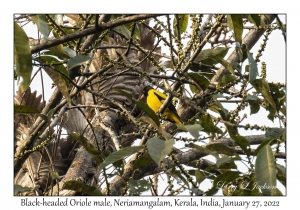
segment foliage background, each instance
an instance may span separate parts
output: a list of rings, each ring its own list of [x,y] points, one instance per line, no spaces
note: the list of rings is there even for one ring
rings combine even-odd
[[[228,65],[225,61],[222,61],[222,59],[224,57],[225,54],[223,56],[221,56],[220,52],[217,53],[217,50],[224,51],[227,52],[227,50],[225,50],[225,48],[217,48],[215,50],[203,50],[196,59],[194,60],[197,62],[200,60],[201,62],[203,61],[205,64],[211,64],[211,62],[219,61],[217,63],[221,61],[225,67],[227,65],[229,70],[230,66],[232,68],[231,66]],[[135,84],[138,85],[140,80],[138,78],[130,77],[123,75],[119,77],[117,76],[116,79],[118,79],[117,82],[115,82],[115,85],[114,82],[112,83],[115,86],[111,89],[118,88],[118,87],[122,88],[122,86],[126,87],[127,88],[127,91],[129,90],[131,93],[135,95],[131,95],[136,98],[138,93],[134,92],[135,90],[131,88],[130,85]],[[202,125],[205,132],[208,132],[209,135],[216,135],[214,134],[216,132],[220,134],[222,133],[221,130],[211,125],[211,126],[208,126],[208,123],[210,119],[210,117],[207,120],[206,117],[208,116],[203,115],[201,117],[201,126],[199,128],[194,128],[197,124],[188,127],[187,125],[185,129],[190,129],[190,133],[192,134],[193,137],[198,138],[198,135],[193,134],[195,131],[201,128]],[[240,37],[238,37],[238,34],[240,32],[241,33],[241,30],[239,32],[238,27],[240,26],[238,25],[238,21],[241,21],[242,16],[241,15],[227,15],[227,22],[228,22],[228,24],[232,28],[232,27],[236,27],[234,28],[234,34],[233,35],[235,36],[235,40],[241,40],[242,39],[242,34],[240,34]],[[48,18],[52,18],[49,15],[46,15],[45,17],[42,16],[33,16],[32,19],[39,27],[44,36],[48,36],[48,28],[43,26],[43,24],[47,24],[43,22],[43,19],[39,19],[39,18],[45,18],[47,17]],[[146,48],[149,50],[153,48],[145,43],[148,43],[149,41],[150,45],[152,45],[152,43],[155,40],[151,41],[151,36],[149,36],[149,39],[147,34],[145,34],[144,30],[149,30],[147,29],[148,26],[145,28],[145,26],[142,27],[142,28],[140,28],[141,38],[143,44],[141,44],[143,48],[148,47]],[[257,68],[256,64],[251,64],[250,77],[254,75],[254,78],[250,80],[250,83],[254,85],[254,82],[258,82],[257,84],[259,84],[259,82],[264,81],[264,80],[253,81],[258,73],[254,73],[255,71],[258,71],[258,69],[254,69]],[[218,160],[219,163],[221,160],[224,161],[229,164],[228,166],[222,166],[223,169],[231,168],[232,167],[235,168],[236,166],[234,165],[234,163],[229,161],[230,160],[232,161],[232,159],[225,157]],[[217,110],[220,108],[222,108],[220,106],[216,104],[214,105],[214,102],[208,97],[209,101],[204,102],[206,104],[206,106],[210,107],[211,110],[215,110],[216,111],[216,107],[219,107]],[[118,98],[112,89],[106,97],[114,97],[117,100],[118,103],[123,103],[126,98],[124,98],[124,96],[121,97],[121,99],[118,99]],[[157,154],[154,154],[156,151],[151,152],[151,146],[147,142],[150,155],[151,155],[152,159],[156,160],[157,163],[160,161],[156,160],[158,158],[161,160],[164,158],[164,156],[158,157],[156,156]],[[107,83],[107,85],[105,85],[105,83],[102,84],[101,82],[99,87],[100,92],[103,91],[105,94],[107,87],[110,87],[112,85],[110,84],[111,83],[109,79],[106,83]],[[57,61],[53,60],[53,58],[47,56],[38,57],[36,58],[38,62],[41,62],[49,61],[50,58],[52,59],[50,60],[52,62],[57,62]],[[188,73],[190,78],[192,78],[194,81],[197,81],[197,79],[207,80],[203,76],[202,77],[194,73]],[[270,168],[264,169],[262,167],[267,167],[263,165],[261,166],[261,168],[258,168],[259,165],[256,164],[257,169],[256,175],[257,181],[264,181],[259,179],[259,176],[257,176],[258,172],[262,170],[270,170],[270,173],[271,173],[271,165],[270,166],[268,166]],[[49,75],[55,79],[53,76],[55,76],[56,72],[53,72],[52,67],[47,67],[47,65],[44,68]],[[94,60],[91,67],[93,68],[96,67],[96,71],[100,69],[103,64],[100,63],[105,62],[105,60],[102,61],[98,61],[99,62],[99,64],[96,63],[94,63]],[[241,147],[244,147],[244,150],[245,150],[245,146],[244,143],[241,142],[245,140],[242,137],[239,137],[239,136],[235,137],[234,141],[240,142],[238,143],[241,145]],[[66,124],[66,126],[68,127],[68,129],[75,129],[76,131],[79,132],[79,130],[77,129],[77,126],[76,127],[74,127],[76,125],[73,123],[73,124],[70,124],[72,122],[70,117],[70,123]],[[235,135],[238,135],[235,133],[236,131],[230,129],[233,129],[233,127],[227,127],[229,133],[230,133],[231,138],[233,139]],[[128,30],[123,26],[116,27],[115,30],[121,32],[121,35],[124,34],[126,36],[126,34],[124,33],[124,29]],[[137,63],[138,61],[136,61],[132,59],[138,59],[133,57],[135,54],[131,54],[127,55],[129,60],[127,62],[134,62]],[[189,176],[187,173],[188,173],[181,169],[181,171],[175,171],[170,173],[173,174],[172,176],[174,176],[174,174],[173,173],[184,173],[185,175],[188,178],[187,180],[189,180]],[[110,59],[115,59],[119,57],[117,55],[114,55],[116,53],[113,51],[108,51],[110,54]],[[87,103],[84,101],[90,100],[87,98],[88,96],[87,94],[86,97],[82,103],[82,99],[79,98],[77,98],[77,102],[75,101],[75,105],[76,103],[81,103],[81,104]],[[259,19],[259,16],[255,15],[250,16],[250,15],[244,17],[246,17],[252,21],[252,24],[254,20],[256,21],[256,19],[255,18],[258,18]],[[106,112],[103,112],[104,115],[102,116],[105,117],[107,115],[109,119],[113,119],[114,113],[109,114],[111,111],[107,112],[108,114],[105,114]],[[200,176],[200,174],[197,175],[196,173],[194,175],[196,175],[197,178],[197,182],[200,182],[203,181],[204,177],[203,178],[204,174]],[[147,67],[146,66],[150,64],[147,64],[142,66],[142,70],[143,70],[147,72],[148,71],[155,73],[155,69],[151,70],[147,70]],[[223,113],[223,111],[217,111],[217,112],[220,112],[223,119],[228,118],[227,120],[232,121],[228,117],[226,113]],[[205,52],[209,52],[210,54],[208,55],[208,57],[210,60],[212,57],[214,60],[210,61],[206,61],[205,58],[203,58],[203,56],[207,56],[205,55]],[[74,59],[72,58],[68,61],[68,66],[72,65],[70,64],[71,62],[70,61],[74,60],[73,62],[78,62],[78,57],[80,57],[79,55],[78,57],[74,57]],[[275,105],[272,98],[271,98],[271,101],[270,101],[270,95],[266,102],[263,103],[267,103],[270,102],[270,104],[272,104],[272,107],[275,107]],[[247,56],[248,57],[250,63],[250,59],[254,59],[251,57],[251,54],[246,50],[243,50],[245,54],[247,52]],[[22,31],[19,32],[16,31],[19,28],[16,26],[15,30],[17,35],[15,37],[19,38]],[[226,172],[224,175],[227,173],[229,177],[235,177],[234,172]],[[207,153],[215,156],[214,152],[212,152],[213,150],[203,150]],[[17,150],[16,150],[17,154],[19,153],[19,149],[18,148],[22,148],[22,146],[19,145],[22,145],[22,142],[20,142],[18,144]],[[222,77],[227,79],[233,79],[234,77],[230,75],[227,75],[226,77]],[[81,126],[77,123],[81,120],[79,117],[73,119],[75,120],[76,124],[78,124],[79,126]],[[58,50],[58,48],[50,48],[50,50],[52,49],[55,52],[56,49],[56,53],[60,53],[61,51],[57,51]],[[190,86],[194,93],[195,92],[198,93],[199,90],[198,91],[195,90],[195,86]],[[236,20],[232,20],[233,21],[233,25],[235,24],[237,25],[233,26],[230,25],[230,21],[229,21],[231,18]],[[178,178],[176,174],[174,178],[177,177],[177,179],[180,177],[181,180],[186,182],[185,178],[179,176]],[[25,50],[16,48],[17,49],[16,51],[17,53],[23,52]],[[119,63],[118,65],[121,65],[120,67],[117,66],[115,66],[115,70],[123,67],[121,67],[123,64],[122,63]],[[59,79],[61,84],[64,84],[66,82],[62,78]],[[250,101],[249,102],[252,108],[254,108],[255,104],[250,103],[253,99],[250,99]],[[99,135],[97,133],[101,133],[101,130],[98,131],[98,130],[92,131],[96,133],[96,136]],[[278,91],[278,94],[280,94],[277,87],[275,86],[273,92],[276,93],[274,91]],[[127,128],[130,129],[131,131],[126,131],[126,130],[120,132],[132,132],[132,128],[130,128],[130,126]],[[16,42],[16,47],[22,47],[23,46],[23,43],[20,44],[19,46]],[[255,22],[256,25],[263,25],[264,23]],[[79,18],[79,16],[70,16],[72,21],[72,18]],[[108,151],[107,148],[105,149],[106,146],[104,148],[103,145],[100,145],[100,148],[102,148]],[[54,32],[53,32],[55,36],[58,36],[56,34],[59,32],[54,30]],[[76,110],[72,111],[71,115],[75,117],[76,112],[74,114],[72,114]],[[43,164],[43,161],[41,166],[42,168],[48,167]],[[236,50],[240,50],[243,55],[242,49],[241,48],[236,48]],[[208,85],[204,87],[204,86],[202,86],[200,85],[202,89],[206,89]],[[20,58],[26,57],[23,54],[20,54]],[[87,134],[87,138],[92,138],[92,136],[90,136],[90,134]],[[183,31],[185,31],[187,26],[180,26],[184,28]],[[31,57],[29,52],[29,63],[31,63],[31,60],[30,57]],[[128,85],[125,86],[122,83],[126,82],[126,80]],[[168,132],[172,132],[170,131],[170,128],[167,127],[166,128]],[[196,187],[196,185],[191,181],[191,184],[193,185],[193,187]],[[175,25],[172,26],[174,27],[174,30],[176,33],[177,29],[176,29]],[[261,90],[264,96],[266,96],[264,95],[264,91],[267,91],[263,89]],[[273,117],[270,113],[269,117],[271,120]],[[109,124],[112,123],[111,120],[109,121],[105,122]],[[167,139],[169,139],[170,137],[165,137],[166,135],[165,135],[162,133],[164,137]],[[90,115],[91,113],[87,110],[88,112],[86,112],[87,115]],[[198,70],[200,68],[196,66],[193,67]],[[229,153],[230,156],[232,155],[232,152],[226,152],[228,154]],[[184,16],[184,15],[181,16],[183,19],[184,17],[188,18],[188,16]],[[262,16],[265,20],[264,21],[269,21],[266,19],[266,17]],[[124,45],[125,44],[123,40],[120,44]],[[68,98],[69,96],[65,98],[67,99],[69,105],[70,104],[70,101],[68,101]],[[38,185],[43,185],[39,180]],[[195,48],[196,49],[198,48],[198,45],[194,45]],[[220,82],[217,86],[223,86]],[[63,86],[57,86],[62,90]],[[269,111],[271,112],[272,110],[271,108],[267,108]],[[23,128],[17,128],[16,132],[18,133],[18,130]],[[197,19],[195,15],[193,18],[197,21]],[[102,40],[106,40],[105,37],[103,36]],[[143,57],[140,57],[138,58],[140,60],[143,59]],[[16,70],[18,74],[18,67],[19,65],[17,65],[17,69]],[[211,78],[209,77],[209,73],[206,76],[207,78]],[[23,129],[23,131],[21,131],[21,133],[24,133],[24,129],[26,130],[26,128]],[[133,80],[134,82],[129,83],[128,81],[130,81]],[[114,127],[115,126],[114,123],[110,125]],[[236,178],[231,178],[226,180],[231,180]],[[274,185],[268,180],[270,185]],[[125,51],[121,52],[120,50],[119,53],[125,53]],[[128,106],[132,106],[130,103],[127,104]],[[51,21],[54,23],[54,20],[51,20],[49,23],[51,23]],[[112,106],[113,104],[111,104],[110,102],[108,104],[110,104],[109,106]],[[63,172],[60,172],[60,175],[63,175]],[[114,39],[116,41],[118,40],[118,38],[116,38]],[[62,94],[66,96],[66,92]],[[225,30],[225,33],[228,33],[228,31]],[[22,82],[20,87],[22,87],[23,82]],[[156,52],[159,52],[159,50],[155,50]],[[86,58],[84,56],[81,56],[82,58]],[[60,67],[60,65],[56,65],[57,67]],[[191,121],[192,124],[196,122]],[[221,149],[221,148],[217,149],[216,151],[217,151]],[[251,177],[249,177],[247,179],[252,179]],[[166,37],[168,37],[168,34],[165,35]],[[264,41],[267,41],[267,39],[264,39]],[[94,87],[92,90],[98,87]],[[260,91],[260,89],[257,89],[257,91]],[[239,95],[238,92],[236,92],[238,96]],[[254,113],[258,111],[254,111],[252,110]],[[100,124],[103,129],[103,125]],[[102,137],[96,137],[101,139]],[[151,143],[151,140],[149,140],[149,143]],[[271,164],[272,162],[271,160],[270,163],[267,164]],[[216,167],[222,167],[220,165]],[[20,182],[20,184],[23,184],[23,182]],[[130,190],[130,193],[132,193],[132,190]],[[279,25],[278,27],[283,27]],[[162,27],[167,27],[167,26],[162,26]],[[240,55],[240,60],[242,55]],[[77,60],[75,61],[75,58],[77,58]],[[48,119],[49,119],[49,114],[48,114]],[[93,123],[96,123],[91,121],[93,125]],[[79,128],[80,130],[84,128]],[[119,131],[114,131],[114,132],[119,132]],[[216,180],[214,186],[216,185]],[[193,23],[193,24],[196,24],[196,22]],[[256,35],[253,35],[254,38]],[[254,102],[253,102],[254,103],[254,102],[258,103],[254,100]],[[188,120],[191,116],[188,117]],[[175,23],[171,20],[171,22]],[[19,40],[15,38],[15,40]],[[211,41],[215,39],[211,39]],[[172,42],[170,41],[172,46]],[[202,55],[202,59],[201,59],[201,55]],[[233,69],[231,71],[233,73]],[[204,104],[199,106],[203,106]],[[285,115],[285,111],[283,113]],[[135,115],[134,112],[132,114]],[[218,138],[222,138],[222,137],[218,137]],[[104,141],[108,141],[108,140],[104,140]],[[59,164],[59,162],[55,164]],[[210,194],[209,191],[207,193]],[[223,38],[226,39],[227,37]],[[228,82],[224,83],[227,84]],[[104,100],[102,99],[99,101]],[[102,18],[102,16],[99,17]],[[56,18],[56,17],[53,17],[53,18]],[[112,17],[112,18],[115,18],[115,17]],[[205,19],[205,17],[202,18]],[[242,24],[242,23],[239,23],[239,24]],[[47,32],[45,31],[47,29]],[[129,31],[127,33],[130,33]],[[59,36],[62,36],[59,34]],[[230,40],[229,40],[229,43],[230,43]],[[137,56],[140,54],[137,54]],[[64,66],[61,66],[61,68]],[[185,75],[185,76],[188,76],[188,75]],[[121,83],[120,85],[118,83]],[[20,99],[17,100],[20,101]],[[92,102],[89,102],[89,103],[92,103]],[[128,109],[131,110],[131,108]],[[20,119],[20,121],[23,119]],[[256,124],[253,125],[256,126]],[[262,124],[260,124],[260,127]],[[117,129],[117,128],[114,128],[114,129]],[[124,142],[123,144],[125,146]],[[34,157],[34,154],[33,154],[33,157]],[[261,161],[264,162],[264,160]],[[230,164],[233,164],[232,166]],[[39,172],[39,173],[42,173],[42,172]],[[20,179],[22,179],[21,176]],[[168,177],[168,179],[171,177]],[[169,188],[172,189],[172,187]],[[94,141],[91,139],[90,140]],[[196,26],[198,28],[198,26]],[[198,41],[196,41],[198,43]],[[51,51],[49,51],[51,53]],[[100,56],[100,54],[98,56]],[[129,56],[131,56],[131,58]],[[67,81],[69,83],[69,81]],[[241,104],[243,106],[243,104]],[[154,139],[152,141],[154,141]],[[274,173],[274,171],[272,173]]]

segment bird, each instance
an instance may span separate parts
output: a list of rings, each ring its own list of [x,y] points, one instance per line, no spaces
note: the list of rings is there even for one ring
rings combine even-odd
[[[157,90],[150,86],[145,86],[143,90],[143,95],[142,93],[141,99],[145,98],[146,100],[147,105],[156,113],[160,108],[164,102],[167,97],[165,94]],[[163,114],[164,115],[165,115],[167,120],[174,123],[178,123],[183,124],[183,123],[178,114],[173,104],[171,103],[165,110]]]

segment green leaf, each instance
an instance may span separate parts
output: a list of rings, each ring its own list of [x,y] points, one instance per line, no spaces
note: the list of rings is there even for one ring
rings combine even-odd
[[[229,84],[230,83],[236,82],[234,81],[236,80],[235,76],[234,76],[230,74],[226,74],[222,76],[219,80],[217,86],[217,88],[220,88],[225,86]]]
[[[276,110],[272,107],[273,106],[269,104],[266,108],[267,111],[269,111],[269,113],[267,117],[269,118],[267,119],[270,119],[273,123],[274,121],[274,119],[276,115]]]
[[[258,69],[257,64],[253,57],[253,53],[250,53],[247,49],[247,54],[249,65],[249,80],[250,84],[253,80],[255,80],[258,74]]]
[[[65,182],[62,188],[62,189],[71,190],[84,194],[87,194],[93,196],[103,196],[103,195],[100,190],[96,187],[92,186],[90,186],[80,181],[70,180],[72,181],[69,181]]]
[[[141,36],[139,27],[135,27],[134,33],[133,34],[133,38],[134,38],[138,40],[140,40],[140,38]]]
[[[208,154],[212,154],[212,150],[211,152],[207,147],[196,145],[198,144],[188,143],[190,144],[185,144],[185,146],[191,148],[196,149],[203,153]]]
[[[198,86],[199,84],[199,86],[203,91],[207,89],[210,83],[208,79],[205,77],[197,73],[188,73],[188,75]]]
[[[235,40],[241,44],[242,44],[242,38],[243,28],[243,24],[242,15],[238,14],[234,14],[236,15],[228,15],[227,18],[227,22],[230,29],[234,31],[234,36]]]
[[[135,180],[131,179],[128,181],[129,187],[129,195],[139,195],[143,192],[147,191],[151,188],[152,184],[145,180]]]
[[[283,166],[279,164],[276,164],[277,169],[285,176],[286,176],[286,168]]]
[[[232,162],[233,160],[234,159],[227,157],[223,157],[225,158],[219,158],[216,163],[216,166],[219,168],[223,163]]]
[[[192,124],[194,125],[184,125],[184,126],[189,133],[196,139],[198,139],[200,135],[199,132],[204,129],[203,128],[201,125],[197,124]]]
[[[190,70],[194,71],[195,72],[201,72],[199,71],[204,72],[202,73],[206,75],[204,76],[210,80],[212,79],[212,77],[217,73],[209,67],[203,65],[201,64],[206,64],[206,61],[208,60],[205,60],[199,63],[193,62],[190,66]],[[217,62],[211,59],[210,60],[216,63]]]
[[[251,83],[256,90],[257,92],[261,93],[264,97],[271,105],[274,109],[275,110],[277,110],[276,105],[272,97],[269,86],[266,80],[264,79],[256,79]]]
[[[250,115],[255,114],[260,110],[260,106],[258,100],[254,101],[255,100],[250,100],[249,102],[248,100],[250,107]]]
[[[84,55],[78,55],[70,59],[69,60],[67,64],[67,66],[68,70],[69,70],[75,67],[83,64],[87,61],[91,60],[91,57]]]
[[[210,110],[214,112],[219,113],[220,109],[217,105],[213,104],[212,104],[208,107],[209,109]]]
[[[211,116],[207,114],[208,115],[202,115],[200,119],[200,124],[203,128],[202,130],[208,133],[213,132],[211,133],[215,133],[222,134],[223,133],[221,129],[216,126],[213,122]]]
[[[141,116],[139,119],[151,125],[158,130],[158,131],[166,140],[172,138],[172,135],[170,133],[166,132],[163,126],[162,125],[158,126],[157,125],[154,121],[154,120],[147,116]],[[176,123],[177,126],[179,130],[183,130],[184,128],[184,126],[180,123]]]
[[[211,56],[210,58],[216,61],[218,62],[216,63],[220,63],[228,70],[233,74],[234,74],[234,70],[231,64],[224,59],[217,56]]]
[[[180,33],[178,36],[178,26],[177,19],[178,18],[174,17],[173,24],[173,30],[176,37],[180,36],[180,35],[186,31],[188,24],[189,15],[187,14],[179,14],[178,16],[177,14],[179,21],[179,29]]]
[[[117,176],[118,174],[120,177],[120,173],[116,170],[112,173],[107,173],[106,175],[108,179],[109,177],[109,179]]]
[[[48,71],[49,69],[49,72],[47,72],[51,78],[55,84],[56,84],[56,81],[53,80],[52,77],[56,79],[55,80],[57,80],[56,75],[53,72],[57,72],[58,76],[59,74],[63,80],[65,80],[67,85],[69,84],[69,80],[65,77],[68,77],[68,72],[64,65],[63,65],[61,61],[60,61],[56,58],[52,56],[45,55],[37,57],[37,59],[45,64],[52,66],[52,67],[57,69],[61,74],[56,71],[51,68],[47,66],[43,67]],[[52,76],[48,73],[50,73],[53,74]],[[66,75],[64,76],[63,76],[60,74]]]
[[[240,177],[240,172],[238,171],[225,171],[225,172],[219,175],[214,179],[214,183],[213,184],[214,186],[218,186],[220,183],[221,182],[226,185],[227,184],[232,181],[233,181],[239,177]]]
[[[178,182],[182,181],[186,186],[189,186],[189,184],[186,178],[183,176],[181,171],[179,170],[171,170],[169,173],[169,175],[173,176],[177,181]]]
[[[248,14],[250,15],[246,15],[249,21],[254,24],[257,29],[260,25],[261,21],[261,20],[259,15],[255,14]]]
[[[222,186],[227,184],[232,181],[233,181],[239,177],[240,177],[240,172],[238,171],[225,171],[225,172],[219,175],[214,179],[213,186],[211,189],[206,192],[206,195],[209,196],[213,195],[218,192],[220,188],[220,183]]]
[[[148,151],[152,159],[158,164],[168,155],[172,152],[173,146],[175,142],[174,139],[172,139],[164,141],[158,138],[150,138],[149,140],[148,138],[147,145]]]
[[[131,32],[123,25],[121,25],[114,28],[117,32],[118,32],[123,35],[128,39],[130,39],[131,35]]]
[[[124,171],[124,161],[121,159],[111,164],[115,167],[117,173],[115,174],[118,175],[122,175]]]
[[[205,193],[206,196],[212,196],[216,194],[219,190],[220,189],[214,186],[207,191]]]
[[[100,170],[104,168],[110,164],[111,164],[119,160],[123,159],[128,156],[134,154],[134,153],[142,151],[145,148],[142,146],[133,146],[131,147],[127,147],[123,148],[118,151],[112,153],[100,164],[99,168]]]
[[[245,137],[239,135],[236,128],[232,126],[228,125],[225,125],[230,136],[233,141],[235,141],[235,143],[239,145],[247,155],[251,155],[250,144]]]
[[[48,38],[49,34],[51,30],[46,21],[46,16],[44,15],[35,15],[31,16],[31,18],[32,22],[36,24],[38,28],[38,29],[43,35],[43,37],[46,41]]]
[[[266,138],[271,139],[273,139],[280,138],[283,133],[284,133],[285,129],[286,128],[279,128],[273,127],[275,128],[269,128],[267,129],[265,134]]]
[[[219,153],[219,154],[223,154],[231,156],[237,155],[235,151],[231,148],[221,143],[211,143],[213,144],[209,144],[205,147],[208,149],[212,151],[215,151]]]
[[[18,81],[19,83],[20,77],[22,77],[22,81],[20,85],[20,88],[22,92],[26,91],[30,84],[32,69],[32,60],[30,47],[29,40],[26,34],[22,28],[15,22],[14,23],[14,56],[15,70],[17,75]]]
[[[222,169],[235,169],[237,168],[236,164],[235,164],[233,159],[229,157],[225,157],[223,158],[219,158],[216,163],[217,168]]]
[[[160,125],[159,118],[156,114],[147,104],[142,102],[143,101],[134,100],[136,99],[132,98],[132,95],[122,90],[118,89],[113,89],[117,91],[131,100],[141,109],[155,122],[158,127]]]
[[[61,64],[61,62],[54,57],[50,56],[39,56],[37,59],[43,63],[45,63],[44,69],[46,72],[50,77],[54,83],[55,84],[66,99],[69,106],[71,106],[71,99],[69,94],[68,89],[69,80],[67,79],[68,77],[68,72],[63,64]],[[56,70],[53,69],[55,68]]]
[[[134,169],[139,169],[139,168],[148,164],[154,161],[150,158],[150,157],[142,155],[143,156],[141,156],[135,161],[134,165]]]
[[[265,147],[265,145],[271,144],[270,143],[274,140],[272,139],[268,139],[270,140],[266,140],[261,143],[256,149],[254,153],[255,156],[258,154],[261,149]]]
[[[277,172],[277,178],[285,187],[286,185],[286,168],[283,166],[279,164],[276,164]]]
[[[44,52],[43,54],[48,55],[52,55],[57,57],[61,59],[69,59],[70,57],[69,55],[65,50],[62,44],[58,45],[57,45],[53,47],[49,48],[49,50]]]
[[[215,95],[213,96],[214,100],[213,103],[210,105],[209,109],[210,109],[215,112],[220,114],[222,118],[222,119],[227,120],[228,120],[229,116],[230,116],[228,110],[225,108],[223,106],[217,99],[217,95]]]
[[[199,170],[198,170],[190,169],[192,170],[188,170],[189,174],[193,176],[197,176],[198,172],[202,174],[202,175],[199,176],[202,177],[203,174],[204,178],[212,180],[215,178],[215,175],[214,175],[210,173],[206,172],[206,169],[205,171]]]
[[[248,94],[246,98],[246,99],[249,103],[250,107],[250,113],[251,115],[256,113],[260,110],[260,106],[258,97],[255,95],[250,95]]]
[[[72,58],[76,56],[76,52],[68,47],[64,47],[64,51],[68,54],[70,58]]]
[[[102,163],[103,162],[102,153],[100,151],[96,150],[96,148],[90,143],[88,139],[87,139],[83,136],[77,133],[71,133],[70,136],[71,136],[83,146],[96,161],[98,164],[98,165]]]
[[[189,85],[190,90],[191,88],[192,93],[197,94],[199,94],[201,89],[197,86],[190,84]]]
[[[264,186],[266,187],[261,187],[261,192],[262,190],[263,195],[273,195],[275,194],[276,182],[276,172],[275,159],[271,148],[270,145],[265,145],[258,153],[255,165],[255,175],[257,183],[260,186]]]
[[[50,110],[49,111],[47,115],[38,113],[35,113],[40,117],[46,122],[50,124],[51,123],[51,119],[53,116],[54,112],[54,108]]]
[[[203,61],[212,57],[224,58],[226,55],[229,49],[229,48],[222,47],[218,47],[213,49],[208,49],[202,50],[199,54],[195,59],[195,62],[198,62]]]
[[[15,184],[14,187],[14,194],[15,196],[19,194],[20,193],[33,191],[34,189],[35,188],[24,187],[20,185]]]
[[[250,148],[250,144],[245,137],[238,135],[234,135],[236,136],[231,136],[231,137],[243,150],[247,155],[250,155],[251,152],[249,146]]]
[[[14,104],[14,111],[15,113],[26,114],[31,114],[40,113],[40,110],[37,110],[37,109],[33,107],[27,106],[22,105]]]
[[[59,26],[63,25],[63,15],[55,14],[51,15],[50,14],[51,18],[55,21],[55,23]]]
[[[272,97],[276,105],[276,106],[278,109],[283,106],[286,102],[286,95],[284,90],[280,90],[277,84],[269,83],[268,83]]]
[[[197,183],[199,184],[206,178],[205,174],[201,171],[197,170],[195,170],[195,175]]]
[[[132,32],[132,28],[135,23],[128,23],[124,25],[126,29],[123,30],[122,28],[120,31],[117,31],[120,33],[123,32],[121,33],[127,37],[128,35],[130,39],[130,37]],[[132,37],[133,38],[137,40],[140,40],[140,36],[141,36],[139,27],[136,24]],[[110,41],[108,40],[107,40],[108,42]]]

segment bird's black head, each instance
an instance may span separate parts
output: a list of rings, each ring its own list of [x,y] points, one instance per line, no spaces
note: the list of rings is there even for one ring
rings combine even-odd
[[[148,91],[152,89],[154,89],[150,86],[145,86],[143,90],[143,94],[142,94],[141,98],[146,98],[148,95]]]

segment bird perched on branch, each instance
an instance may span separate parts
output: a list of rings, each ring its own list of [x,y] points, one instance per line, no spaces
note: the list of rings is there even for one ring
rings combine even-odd
[[[159,110],[162,105],[167,97],[165,94],[159,91],[154,89],[150,86],[146,86],[143,90],[143,94],[142,94],[141,98],[145,98],[148,105],[155,113]],[[166,119],[170,121],[175,123],[179,123],[183,124],[183,123],[178,114],[173,104],[171,103],[165,110],[163,114],[164,115],[166,116]]]

